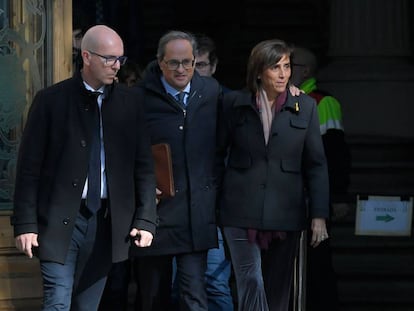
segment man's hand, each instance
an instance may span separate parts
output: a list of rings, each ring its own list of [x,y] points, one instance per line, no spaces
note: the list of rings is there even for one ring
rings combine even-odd
[[[137,247],[150,247],[153,239],[153,237],[152,233],[144,230],[140,230],[135,228],[133,228],[130,233],[131,238],[133,239],[134,243]]]
[[[162,191],[157,188],[156,189],[156,202],[157,206],[160,200],[160,197],[162,193]]]
[[[33,256],[32,248],[34,247],[38,247],[38,234],[34,233],[27,233],[19,235],[15,238],[15,242],[16,248],[20,251],[24,253],[30,258],[34,257]]]
[[[301,90],[294,85],[292,84],[290,85],[289,86],[289,90],[292,96],[298,96],[302,93],[305,93],[303,92],[305,91]]]

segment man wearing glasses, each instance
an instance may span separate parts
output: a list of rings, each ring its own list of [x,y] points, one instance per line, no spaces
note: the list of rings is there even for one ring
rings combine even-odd
[[[18,160],[13,214],[11,220],[13,225],[17,248],[31,258],[34,254],[39,257],[43,281],[43,310],[56,310],[89,311],[97,309],[112,262],[119,262],[127,259],[131,239],[137,248],[144,248],[151,245],[156,226],[155,181],[149,136],[146,131],[144,112],[137,96],[128,87],[114,83],[117,72],[126,60],[121,39],[117,33],[108,27],[101,25],[90,28],[83,37],[81,47],[83,67],[74,77],[47,88],[38,92],[31,107],[21,142]]]
[[[212,78],[201,77],[195,70],[195,60],[196,43],[194,37],[189,33],[178,31],[171,31],[162,36],[158,43],[157,60],[147,67],[144,79],[138,86],[139,96],[146,99],[144,104],[152,143],[168,143],[171,147],[175,188],[175,196],[161,199],[158,205],[159,224],[157,228],[157,235],[150,248],[134,250],[138,257],[136,266],[141,290],[140,295],[142,311],[157,310],[173,310],[170,303],[172,278],[172,259],[176,257],[180,302],[180,310],[208,310],[205,282],[208,249],[217,247],[217,232],[215,218],[216,187],[214,174],[216,134],[216,118],[221,100],[221,89],[217,81]]]
[[[211,77],[215,74],[219,61],[216,49],[215,42],[211,38],[204,34],[198,34],[196,37],[197,42],[196,61],[195,67],[197,72],[202,76],[206,76]],[[221,84],[222,89],[224,93],[229,92],[232,90]]]

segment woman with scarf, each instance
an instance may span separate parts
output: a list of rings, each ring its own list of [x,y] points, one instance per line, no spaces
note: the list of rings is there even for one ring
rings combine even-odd
[[[318,118],[315,102],[312,98],[302,93],[298,96],[293,96],[287,89],[291,73],[290,57],[292,49],[283,41],[275,39],[261,42],[254,47],[249,57],[247,69],[247,90],[231,92],[224,96],[223,111],[220,115],[218,138],[219,169],[221,177],[220,204],[219,218],[230,253],[236,280],[239,310],[260,311],[288,311],[294,268],[294,260],[297,253],[300,232],[310,225],[313,233],[310,243],[315,247],[328,238],[325,220],[328,216],[329,188],[327,166],[320,134]]]

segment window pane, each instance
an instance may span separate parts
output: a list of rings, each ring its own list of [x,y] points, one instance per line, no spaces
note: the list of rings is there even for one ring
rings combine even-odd
[[[44,1],[12,1],[0,0],[0,57],[0,66],[1,70],[0,81],[0,210],[8,210],[12,208],[12,200],[14,187],[16,158],[19,144],[24,124],[30,104],[35,93],[44,86],[46,67],[45,57],[46,17]]]

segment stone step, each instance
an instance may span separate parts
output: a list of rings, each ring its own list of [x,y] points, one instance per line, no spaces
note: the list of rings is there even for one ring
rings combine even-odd
[[[412,311],[414,310],[414,306],[411,304],[396,304],[394,303],[389,305],[385,304],[381,304],[377,305],[373,304],[354,303],[350,303],[348,304],[342,304],[339,311]]]
[[[330,235],[331,235],[332,259],[337,276],[337,282],[341,311],[414,311],[414,235],[401,237],[379,236],[363,236],[355,235],[355,203],[350,205],[349,214],[332,223]]]
[[[414,283],[413,278],[392,278],[392,277],[384,279],[374,277],[370,278],[359,278],[354,277],[346,279],[342,278],[338,280],[338,292],[340,299],[341,305],[346,305],[381,306],[385,307],[398,306],[398,305],[407,307],[411,306],[414,311]]]

